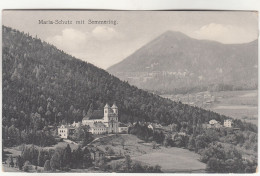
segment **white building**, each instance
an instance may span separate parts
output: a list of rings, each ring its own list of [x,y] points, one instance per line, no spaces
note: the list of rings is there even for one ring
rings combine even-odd
[[[120,123],[119,122],[118,131],[120,133],[128,133],[128,126],[124,124]]]
[[[220,123],[214,119],[210,120],[209,123],[210,125],[214,125],[218,123]]]
[[[152,130],[156,129],[154,128],[156,127],[152,124],[149,124],[147,127]]]
[[[68,136],[74,132],[75,128],[74,128],[70,126],[65,125],[61,125],[58,129],[58,135],[62,138],[68,138]]]
[[[75,120],[72,125],[74,127],[80,127],[81,126],[81,122],[77,122],[76,124]]]
[[[114,103],[112,107],[111,107],[107,104],[106,104],[103,112],[101,111],[96,110],[90,115],[85,116],[82,121],[82,125],[89,125],[90,127],[90,131],[94,133],[95,130],[95,134],[97,134],[96,132],[101,129],[102,132],[104,128],[100,125],[103,124],[106,128],[106,133],[118,133],[118,108]],[[95,124],[96,122],[96,126]]]
[[[90,126],[90,131],[88,132],[91,132],[93,134],[106,134],[107,132],[107,127],[101,122],[93,122],[95,123],[91,123]]]
[[[68,136],[73,134],[75,129],[83,125],[87,125],[90,127],[89,131],[93,134],[97,134],[118,133],[123,133],[128,132],[128,126],[123,124],[119,125],[118,118],[118,108],[114,103],[112,107],[111,107],[107,104],[106,104],[103,111],[98,110],[94,110],[90,115],[85,116],[82,120],[82,122],[75,122],[71,125],[70,126],[66,125],[61,125],[58,129],[58,135],[62,138],[68,138]]]
[[[228,119],[226,120],[224,120],[224,127],[226,127],[231,128],[232,126],[232,120]]]

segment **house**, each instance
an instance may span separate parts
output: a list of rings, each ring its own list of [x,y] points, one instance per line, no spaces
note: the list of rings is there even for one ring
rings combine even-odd
[[[128,133],[128,126],[122,123],[119,123],[118,130],[119,133]]]
[[[211,121],[210,119],[208,126],[207,124],[207,128],[221,128],[222,126],[220,122],[215,120],[216,119],[212,119]]]
[[[153,124],[149,124],[147,127],[152,130],[155,130],[155,126]]]
[[[177,134],[181,136],[186,136],[188,135],[184,132],[178,132]]]
[[[106,133],[118,133],[118,108],[114,103],[112,107],[111,107],[107,104],[106,104],[103,111],[98,110],[94,110],[90,115],[85,116],[82,120],[82,125],[89,125],[90,127],[90,132],[97,134],[101,134],[104,132],[104,128]],[[96,124],[96,125],[94,124],[95,122]],[[104,125],[101,125],[102,124]]]
[[[210,120],[209,123],[210,125],[214,125],[218,123],[220,123],[214,119]]]
[[[226,120],[224,120],[224,127],[226,127],[231,128],[232,126],[232,120],[228,119]]]
[[[155,128],[161,128],[164,127],[160,124],[156,123],[155,126]]]
[[[76,124],[75,120],[72,125],[74,127],[80,127],[81,126],[81,122],[77,122]]]
[[[105,153],[103,151],[96,147],[92,147],[89,151],[90,151],[91,159],[94,161],[96,161],[104,157],[105,155]]]
[[[133,127],[133,124],[129,122],[125,125],[127,125],[127,127],[130,127],[128,128]]]
[[[67,139],[70,134],[71,136],[74,132],[75,128],[71,126],[65,125],[61,125],[58,129],[58,136],[60,136],[62,138],[66,138]]]

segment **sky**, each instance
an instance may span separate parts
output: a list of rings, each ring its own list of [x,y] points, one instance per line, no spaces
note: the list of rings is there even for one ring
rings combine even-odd
[[[93,64],[101,68],[105,69],[121,61],[141,47],[158,36],[167,31],[179,31],[193,38],[217,41],[225,44],[244,43],[250,42],[258,38],[258,15],[256,12],[236,11],[63,11],[47,11],[32,11],[16,11],[11,10],[7,11],[3,11],[2,20],[4,25],[23,31],[37,37],[78,58]],[[39,24],[39,20],[48,21],[71,21],[72,24]],[[89,20],[94,21],[116,21],[116,24],[88,24]],[[76,24],[76,21],[81,21],[84,20],[84,24]]]

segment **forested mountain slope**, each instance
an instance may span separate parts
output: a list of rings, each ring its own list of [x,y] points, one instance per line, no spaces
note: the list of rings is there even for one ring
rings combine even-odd
[[[3,27],[3,56],[2,60],[3,66],[2,80],[3,96],[3,126],[9,126],[13,125],[21,130],[28,129],[34,120],[38,120],[43,122],[42,126],[58,124],[62,121],[70,123],[74,121],[80,121],[89,109],[102,109],[107,101],[110,105],[115,101],[119,108],[119,120],[124,122],[145,121],[151,121],[166,124],[176,123],[180,127],[186,127],[191,134],[198,123],[208,122],[209,119],[215,119],[223,122],[226,117],[219,114],[168,100],[142,90],[130,85],[126,82],[121,81],[107,72],[94,66],[73,57],[56,48],[56,47],[22,32],[7,27]],[[243,128],[246,125],[237,120],[235,124]]]

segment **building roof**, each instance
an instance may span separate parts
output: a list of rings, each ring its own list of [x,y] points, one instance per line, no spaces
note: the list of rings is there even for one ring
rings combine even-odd
[[[119,123],[118,127],[126,127],[128,126],[122,123]]]
[[[103,112],[102,110],[94,110],[92,114],[91,115],[87,115],[82,119],[85,120],[89,120],[98,119],[102,119],[104,117]]]
[[[106,102],[106,104],[104,108],[110,108],[110,107]]]
[[[112,107],[113,108],[118,108],[115,103],[114,103]]]
[[[57,128],[63,128],[72,129],[76,129],[72,126],[66,125],[62,125]]]
[[[92,128],[102,128],[107,127],[101,122],[94,122],[96,123],[91,123],[90,126]]]

